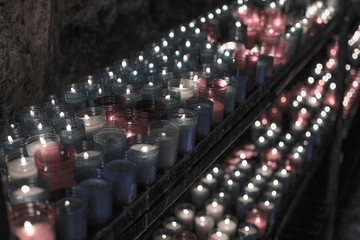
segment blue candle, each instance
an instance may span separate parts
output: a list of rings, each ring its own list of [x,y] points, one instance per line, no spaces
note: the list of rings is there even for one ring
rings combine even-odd
[[[106,88],[101,84],[96,84],[89,86],[87,89],[88,99],[89,105],[90,107],[94,107],[94,100],[101,97],[109,95],[110,92],[106,90]]]
[[[237,92],[237,87],[238,83],[235,78],[229,78],[231,79],[226,79],[228,84],[227,87],[225,95],[224,113],[227,114],[229,114],[233,112],[235,108],[235,103]]]
[[[246,95],[246,91],[248,79],[248,74],[246,71],[242,70],[237,70],[237,72],[235,76],[232,76],[237,80],[238,84],[237,85],[236,98],[235,100],[236,104],[240,104],[245,101]]]
[[[211,128],[211,119],[212,113],[213,103],[211,100],[207,100],[199,98],[189,98],[185,103],[185,108],[191,109],[197,112],[198,116],[198,122],[196,130],[196,138],[198,139],[202,139],[206,137],[210,132]]]
[[[67,85],[63,87],[63,93],[64,101],[69,104],[72,105],[75,110],[78,110],[84,108],[88,106],[88,100],[86,90],[85,88],[81,88],[78,84],[74,83],[73,84]]]
[[[130,204],[132,202],[133,202],[137,195],[136,168],[136,163],[129,160],[123,159],[121,160],[114,160],[106,164],[104,170],[107,177],[112,180],[113,188],[113,200],[115,205],[118,206]]]
[[[88,218],[89,224],[97,228],[106,225],[109,220],[111,219],[113,210],[112,189],[112,184],[109,180],[104,179],[104,174],[103,170],[99,169],[94,169],[87,179],[84,180],[77,185],[77,195],[87,202],[87,208],[89,213]]]
[[[85,132],[84,123],[82,120],[76,119],[75,122],[69,121],[64,122],[60,125],[57,127],[56,131],[60,138],[61,143],[70,145],[74,146],[81,143],[84,140],[85,136]]]
[[[262,60],[258,60],[256,66],[256,70],[255,81],[257,86],[262,86],[264,84],[265,80],[265,76],[266,72],[267,64],[266,62]]]
[[[138,178],[138,183],[144,186],[148,186],[154,182],[156,178],[157,165],[159,153],[159,143],[157,139],[153,136],[143,135],[136,135],[127,139],[127,143],[129,148],[129,153],[133,154],[138,160],[137,173],[138,173],[137,180]]]
[[[222,190],[221,190],[217,192],[213,192],[212,197],[217,199],[223,204],[225,208],[225,212],[228,212],[230,207],[231,197],[230,199],[230,194]]]
[[[229,193],[231,196],[233,198],[238,195],[238,194],[240,191],[240,187],[241,187],[239,183],[233,179],[229,178],[230,179],[226,179],[223,184],[223,187],[225,191],[229,192]]]
[[[205,186],[210,190],[212,191],[213,190],[218,186],[218,180],[210,173],[206,173],[205,175],[200,178],[200,180],[203,184]]]
[[[192,203],[196,206],[196,209],[203,209],[205,201],[210,197],[210,190],[201,183],[196,183],[191,189],[191,199]]]
[[[242,186],[248,178],[248,174],[245,172],[243,172],[235,168],[236,169],[231,169],[229,172],[230,177],[234,180],[240,184],[240,186]]]
[[[84,201],[78,198],[72,197],[67,197],[62,199],[61,199],[54,204],[54,207],[56,215],[56,227],[57,239],[62,240],[60,239],[69,240],[79,240],[86,239],[87,235],[86,205]]]
[[[280,170],[279,169],[276,173],[275,171],[274,177],[280,181],[283,185],[283,193],[286,193],[290,185],[291,176],[289,172],[284,168]]]
[[[179,146],[178,148],[180,153],[187,153],[191,151],[195,145],[195,142],[196,130],[198,119],[198,115],[195,111],[188,109],[178,109],[169,113],[169,120],[175,123],[179,129],[180,130],[179,141]]]
[[[167,112],[170,112],[180,107],[180,92],[176,92],[167,90],[163,90],[162,96],[161,96],[155,100],[157,100],[162,102],[165,103]]]
[[[240,222],[245,221],[246,217],[246,214],[247,206],[254,204],[255,202],[254,198],[248,195],[249,194],[244,194],[244,195],[237,197],[236,202],[236,214],[239,221]]]
[[[259,60],[257,61],[262,61],[266,63],[265,78],[269,78],[272,75],[273,71],[273,64],[274,58],[271,56],[260,54],[259,56]]]

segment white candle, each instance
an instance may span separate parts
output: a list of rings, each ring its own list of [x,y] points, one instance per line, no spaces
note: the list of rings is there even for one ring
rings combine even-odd
[[[195,231],[201,240],[207,240],[208,236],[208,235],[213,229],[215,225],[215,221],[214,220],[211,216],[204,215],[200,215],[195,217]]]
[[[217,225],[218,229],[222,232],[225,233],[231,238],[235,236],[237,228],[237,221],[236,223],[235,219],[232,219],[228,217],[218,222]]]
[[[19,239],[24,240],[55,240],[56,238],[55,233],[54,226],[50,221],[46,222],[45,221],[41,222],[36,222],[24,221],[24,222],[23,226],[17,227],[13,229],[12,230],[14,235],[18,237]]]
[[[191,208],[191,205],[189,204],[180,204],[176,207],[175,211],[175,215],[184,225],[187,229],[193,229],[195,212],[194,209],[196,208]]]
[[[27,151],[29,155],[30,156],[34,156],[35,152],[40,149],[47,146],[48,145],[52,144],[56,144],[57,143],[49,139],[43,137],[39,137],[39,139],[38,140],[27,144],[26,147]]]
[[[44,193],[45,189],[41,188],[42,187],[24,185],[22,187],[14,191],[12,191],[12,194],[16,200],[16,201],[20,201],[20,202],[26,199],[32,198],[43,193]]]
[[[220,229],[216,231],[210,235],[209,240],[228,240],[230,239],[228,235],[229,234],[227,234],[223,232]]]
[[[147,153],[152,151],[158,148],[156,147],[158,146],[147,144],[135,144],[130,147],[133,150],[137,151],[141,153]]]
[[[37,168],[32,157],[20,157],[20,158],[7,162],[8,172],[11,180],[30,177],[36,177],[38,173]]]
[[[220,203],[216,201],[210,201],[206,206],[205,208],[206,214],[213,217],[216,222],[217,222],[223,217],[224,211],[224,206]]]

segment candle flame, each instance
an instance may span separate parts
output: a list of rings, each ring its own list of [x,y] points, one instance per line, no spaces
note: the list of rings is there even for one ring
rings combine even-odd
[[[274,184],[275,186],[279,184],[279,182],[276,178],[273,182],[273,186]]]
[[[233,180],[230,179],[227,181],[228,185],[233,185],[234,184]]]
[[[166,133],[164,132],[162,132],[161,135],[162,137],[166,137]]]
[[[205,73],[211,73],[211,68],[209,67],[207,67],[205,71],[207,72]]]
[[[83,157],[84,159],[88,159],[89,158],[89,154],[86,152],[84,152]]]
[[[122,82],[122,79],[121,78],[117,78],[117,82],[120,83]]]
[[[42,145],[46,145],[46,140],[42,137],[40,137],[39,140],[40,141]]]
[[[250,197],[246,194],[244,194],[243,197],[243,199],[247,201],[249,198]]]
[[[200,29],[198,28],[196,28],[195,31],[196,34],[200,34]]]
[[[211,203],[212,207],[216,208],[217,206],[218,208],[218,202],[215,201]]]
[[[170,100],[171,98],[171,96],[170,95],[166,95],[165,98],[165,100]]]
[[[37,127],[38,127],[38,128],[40,131],[43,127],[42,123],[39,123]]]
[[[30,110],[30,113],[31,117],[34,117],[35,115],[34,111],[32,110]]]
[[[287,174],[287,170],[286,169],[282,169],[281,172],[282,175],[286,175]]]
[[[9,142],[12,143],[13,143],[13,139],[12,136],[8,135],[10,136],[7,137]]]
[[[213,178],[212,174],[207,174],[206,177],[207,180],[212,180]]]
[[[253,183],[249,183],[248,186],[248,188],[253,189],[254,188],[254,184]]]
[[[267,165],[263,165],[262,167],[262,171],[267,171],[268,169]],[[271,151],[274,152],[274,149],[276,153],[276,149],[275,148]]]
[[[184,118],[186,117],[184,113],[181,117],[181,119],[186,119]]]
[[[122,61],[122,66],[124,69],[127,65],[127,62],[126,61]]]
[[[177,65],[178,68],[181,68],[182,67],[182,63],[180,62],[178,62]]]
[[[190,47],[191,46],[191,42],[190,41],[186,41],[185,44],[186,47]]]
[[[224,192],[220,192],[219,195],[220,198],[223,198],[225,196]]]
[[[183,209],[183,213],[186,215],[188,215],[190,213],[188,209]]]
[[[72,129],[71,125],[68,124],[66,127],[66,131],[70,132]]]
[[[149,86],[153,86],[154,85],[153,82],[149,82],[148,84]]]
[[[237,178],[238,177],[241,175],[241,172],[237,170],[237,172],[236,170],[234,174]]]
[[[249,226],[245,226],[244,229],[246,232],[250,231],[250,230]]]
[[[177,222],[176,221],[172,221],[172,226],[175,227],[177,226]]]
[[[262,175],[256,175],[255,178],[257,181],[260,181],[262,177],[260,176]]]
[[[201,185],[198,185],[197,188],[198,191],[203,191],[204,189],[205,188]]]
[[[103,92],[101,88],[98,89],[98,94],[101,95],[102,93]]]
[[[90,120],[90,117],[89,116],[85,114],[84,117],[85,120]]]
[[[64,203],[65,208],[66,207],[70,205],[70,201],[66,200]]]
[[[25,220],[24,225],[25,231],[27,235],[32,236],[34,235],[34,229],[32,224],[30,223],[32,222],[26,221]]]
[[[160,47],[159,46],[155,46],[154,49],[154,50],[157,54],[160,50]]]
[[[205,220],[206,220],[204,216],[201,216],[200,219],[201,222],[205,222]]]
[[[186,62],[188,61],[188,56],[186,55],[183,56],[183,61]]]
[[[149,63],[149,68],[154,68],[154,64],[153,63]]]
[[[218,237],[222,237],[223,233],[221,231],[217,231],[216,234]]]
[[[228,218],[224,220],[224,222],[226,225],[230,224],[230,218],[229,220]]]
[[[52,106],[53,105],[55,105],[55,100],[53,98],[51,101]]]
[[[23,166],[27,164],[27,163],[26,159],[23,155],[20,160],[20,164]]]
[[[244,165],[244,167],[248,165],[247,159],[246,161],[245,158],[241,163],[243,167]]]
[[[28,185],[24,185],[21,187],[21,191],[25,194],[26,194],[30,191],[30,187]]]
[[[76,93],[76,92],[75,88],[71,87],[71,91],[70,89],[71,93]]]
[[[150,149],[146,146],[142,146],[144,147],[141,147],[140,151],[141,149],[141,152],[148,152],[148,149]]]

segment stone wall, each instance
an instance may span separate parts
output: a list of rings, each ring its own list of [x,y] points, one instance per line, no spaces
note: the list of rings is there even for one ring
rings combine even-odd
[[[142,49],[144,45],[160,37],[163,32],[177,25],[193,18],[201,13],[222,5],[227,0],[100,0],[0,0],[0,119],[13,118],[18,110],[25,106],[38,103],[45,96],[55,92],[59,94],[62,85],[76,80],[81,76],[92,73],[97,69],[109,65],[116,59],[128,57],[130,53]]]

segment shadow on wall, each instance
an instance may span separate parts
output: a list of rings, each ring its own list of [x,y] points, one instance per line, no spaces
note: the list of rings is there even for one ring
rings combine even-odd
[[[179,1],[157,0],[71,0],[60,1],[52,0],[27,1],[13,0],[0,3],[0,63],[0,119],[14,118],[17,111],[25,106],[38,103],[44,96],[54,93],[59,94],[63,84],[73,82],[83,75],[94,73],[97,69],[111,64],[114,60],[129,57],[130,53],[142,49],[144,45],[160,37],[162,32],[193,18],[204,12],[230,1],[226,0],[183,0]]]

